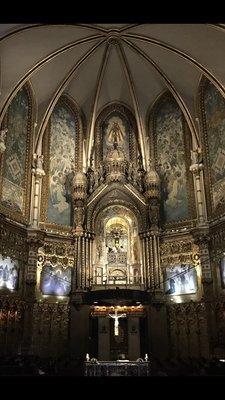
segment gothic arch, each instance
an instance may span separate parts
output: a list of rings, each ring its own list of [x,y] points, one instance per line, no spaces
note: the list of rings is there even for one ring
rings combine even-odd
[[[110,205],[114,205],[126,207],[126,208],[131,210],[136,216],[138,223],[138,228],[139,232],[144,231],[147,227],[147,203],[144,204],[145,200],[143,197],[142,202],[137,199],[135,195],[131,193],[128,189],[114,182],[113,184],[105,188],[94,200],[87,208],[87,229],[94,233],[95,225],[95,221],[99,213]]]

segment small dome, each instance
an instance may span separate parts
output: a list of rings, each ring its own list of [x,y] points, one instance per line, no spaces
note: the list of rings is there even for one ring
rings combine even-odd
[[[86,175],[82,172],[78,172],[76,173],[75,174],[73,179],[73,183],[75,186],[86,185],[87,181]]]
[[[151,169],[151,170],[147,172],[145,178],[145,182],[147,185],[152,184],[159,184],[160,182],[160,180],[157,172],[153,169]]]

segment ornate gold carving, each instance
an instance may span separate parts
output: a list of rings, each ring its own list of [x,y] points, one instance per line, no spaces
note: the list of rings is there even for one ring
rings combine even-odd
[[[192,302],[167,306],[168,314],[168,321],[170,332],[169,340],[170,338],[171,357],[182,357],[186,358],[191,357],[208,357],[209,353],[209,337],[207,331],[207,318],[205,304],[201,302],[200,303],[196,303]]]

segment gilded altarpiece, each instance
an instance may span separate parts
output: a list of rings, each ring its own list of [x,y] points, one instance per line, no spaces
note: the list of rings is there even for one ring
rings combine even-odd
[[[0,173],[0,199],[1,197],[0,211],[11,218],[23,223],[27,222],[29,214],[30,185],[31,177],[30,171],[32,150],[33,119],[34,108],[33,99],[30,87],[27,83],[25,86],[20,89],[11,103],[4,118],[3,124],[3,128],[8,130],[6,136],[6,149],[1,158]]]
[[[169,225],[181,225],[187,223],[188,220],[195,218],[196,213],[194,205],[193,186],[193,179],[189,170],[191,163],[190,154],[191,144],[190,133],[187,124],[181,111],[175,100],[170,94],[166,92],[158,99],[150,113],[149,122],[151,149],[151,157],[155,157],[156,169],[159,174],[161,181],[161,194],[162,198],[161,217],[164,224]]]

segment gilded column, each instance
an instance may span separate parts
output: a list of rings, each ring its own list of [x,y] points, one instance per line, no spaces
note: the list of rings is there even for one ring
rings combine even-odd
[[[201,270],[202,290],[202,301],[204,305],[205,311],[206,321],[206,334],[208,341],[207,345],[212,353],[213,351],[213,346],[217,339],[217,330],[216,317],[212,305],[215,301],[214,289],[213,284],[211,265],[210,254],[209,250],[210,236],[209,228],[206,226],[199,227],[192,229],[192,235],[194,239],[194,243],[197,244],[198,248],[199,258]]]
[[[203,175],[203,167],[204,169],[202,158],[202,153],[200,148],[197,148],[197,149],[193,151],[191,149],[191,154],[192,164],[190,167],[190,171],[192,172],[194,181],[195,195],[197,210],[198,221],[200,225],[204,224],[207,219],[206,210],[205,194],[204,190]]]
[[[150,228],[147,234],[148,238],[148,246],[147,250],[149,259],[148,266],[148,284],[152,292],[160,291],[160,277],[161,273],[160,264],[159,241],[159,218],[160,196],[160,180],[152,161],[150,160],[149,164],[149,168],[144,180],[145,184],[145,196],[148,200],[149,214],[149,222]]]
[[[154,260],[153,243],[153,237],[151,236],[149,237],[150,247],[150,266],[149,273],[150,285],[150,289],[154,290],[155,286],[154,268]]]
[[[34,178],[34,187],[33,198],[32,205],[33,203],[32,212],[32,219],[31,226],[35,228],[37,228],[39,224],[39,216],[40,204],[41,190],[40,192],[41,183],[42,179],[45,174],[44,170],[43,169],[43,155],[34,154],[33,157],[33,161],[32,174]]]
[[[37,277],[37,264],[38,250],[44,243],[44,241],[45,233],[38,230],[36,231],[32,230],[28,230],[28,235],[27,239],[28,247],[28,256],[26,272],[25,280],[27,284],[36,285]]]
[[[146,264],[146,250],[145,241],[145,237],[142,233],[141,237],[142,249],[142,258],[143,274],[143,280],[144,288],[147,288],[147,281]]]
[[[147,235],[146,240],[146,251],[147,255],[146,276],[146,284],[148,289],[150,289],[151,285],[151,260],[150,256],[151,252],[151,244],[149,242],[149,238]]]

